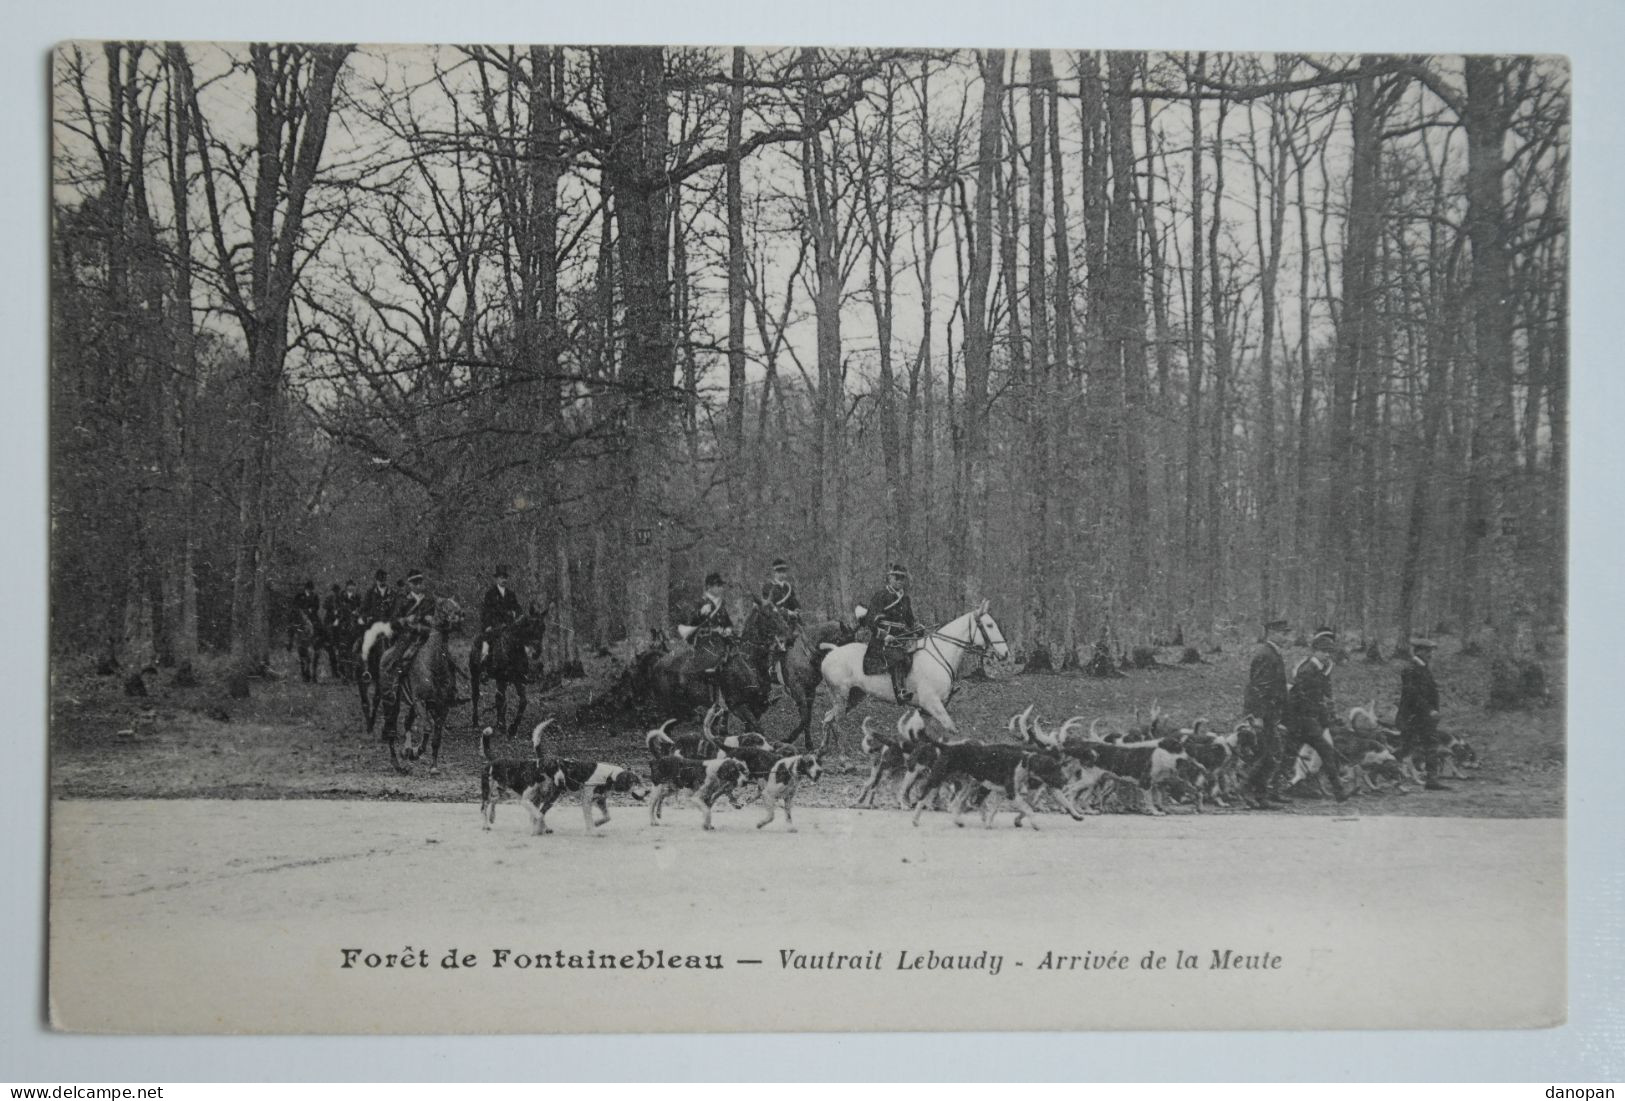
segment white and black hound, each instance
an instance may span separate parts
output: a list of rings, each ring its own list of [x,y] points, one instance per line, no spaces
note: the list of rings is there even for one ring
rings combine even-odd
[[[747,765],[735,759],[723,757],[706,760],[693,760],[675,755],[655,757],[651,762],[651,781],[656,789],[654,798],[650,802],[650,825],[656,825],[664,803],[669,796],[680,790],[686,792],[690,801],[699,801],[703,811],[703,829],[712,830],[712,808],[717,798],[730,793],[749,776]]]
[[[495,730],[488,726],[481,731],[481,749],[485,762],[481,776],[481,813],[486,831],[493,827],[496,806],[507,792],[517,796],[531,818],[533,836],[551,832],[546,828],[541,804],[553,785],[552,775],[538,758],[496,759],[491,756],[490,742]]]
[[[782,803],[789,832],[796,832],[792,814],[792,803],[801,779],[816,783],[822,776],[822,766],[816,754],[802,754],[796,756],[779,759],[770,768],[764,788],[763,797],[767,814],[757,825],[759,829],[774,821],[776,804]]]
[[[580,791],[584,825],[590,835],[611,819],[606,799],[611,792],[627,794],[640,803],[648,794],[647,784],[636,772],[609,763],[558,759],[543,762],[542,767],[548,772],[549,784],[539,811],[541,817],[567,792]],[[600,815],[592,813],[595,805]]]

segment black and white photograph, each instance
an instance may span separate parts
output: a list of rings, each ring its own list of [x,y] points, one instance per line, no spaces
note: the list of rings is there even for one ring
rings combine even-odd
[[[1571,68],[1563,56],[991,48],[324,44],[77,40],[52,53],[49,293],[49,1022],[94,1033],[569,1033],[1554,1027],[1568,1019],[1567,737]]]

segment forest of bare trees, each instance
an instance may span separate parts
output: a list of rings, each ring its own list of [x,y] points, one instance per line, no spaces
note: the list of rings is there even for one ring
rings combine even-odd
[[[100,44],[63,47],[55,58],[52,370],[53,647],[174,662],[208,651],[262,663],[286,592],[416,566],[466,601],[500,561],[528,595],[555,600],[563,650],[646,637],[717,568],[748,592],[773,556],[792,559],[805,606],[847,615],[893,559],[909,562],[922,615],[943,620],[985,596],[1016,647],[1069,655],[1103,637],[1121,647],[1182,631],[1191,641],[1251,636],[1265,614],[1392,644],[1444,629],[1503,653],[1531,647],[1566,614],[1569,80],[1561,60],[1532,58],[609,47],[389,48]]]

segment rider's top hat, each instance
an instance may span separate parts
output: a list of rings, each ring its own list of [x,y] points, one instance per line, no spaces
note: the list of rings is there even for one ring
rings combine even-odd
[[[375,580],[379,582],[387,582],[387,572],[383,569],[379,569],[375,571]]]
[[[728,584],[721,575],[720,573],[713,572],[707,575],[704,585],[707,589],[724,586]]]
[[[771,565],[771,569],[775,571],[783,570],[787,570],[789,566],[788,562],[782,558],[776,558]]]
[[[505,565],[498,565],[494,572],[495,577],[505,579],[509,577],[508,567]]]
[[[409,584],[419,584],[423,582],[424,576],[422,572],[417,570],[409,572],[406,579]]]
[[[304,587],[307,589],[313,589],[315,585],[314,581],[307,579]]]
[[[345,587],[352,587],[356,585],[355,579],[347,579],[345,583]]]
[[[1322,628],[1315,633],[1310,642],[1311,648],[1315,650],[1330,651],[1335,649],[1337,640],[1336,632],[1329,628]]]

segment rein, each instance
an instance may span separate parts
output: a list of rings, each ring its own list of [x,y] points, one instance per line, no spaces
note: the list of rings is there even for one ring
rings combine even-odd
[[[941,627],[932,630],[923,635],[919,650],[926,653],[941,666],[948,675],[952,686],[959,678],[958,669],[948,661],[933,643],[938,642],[948,643],[956,647],[963,653],[971,653],[982,659],[993,650],[994,644],[979,616],[974,612],[970,615],[973,631],[972,640],[966,641],[944,633]],[[978,635],[982,641],[974,641]]]

